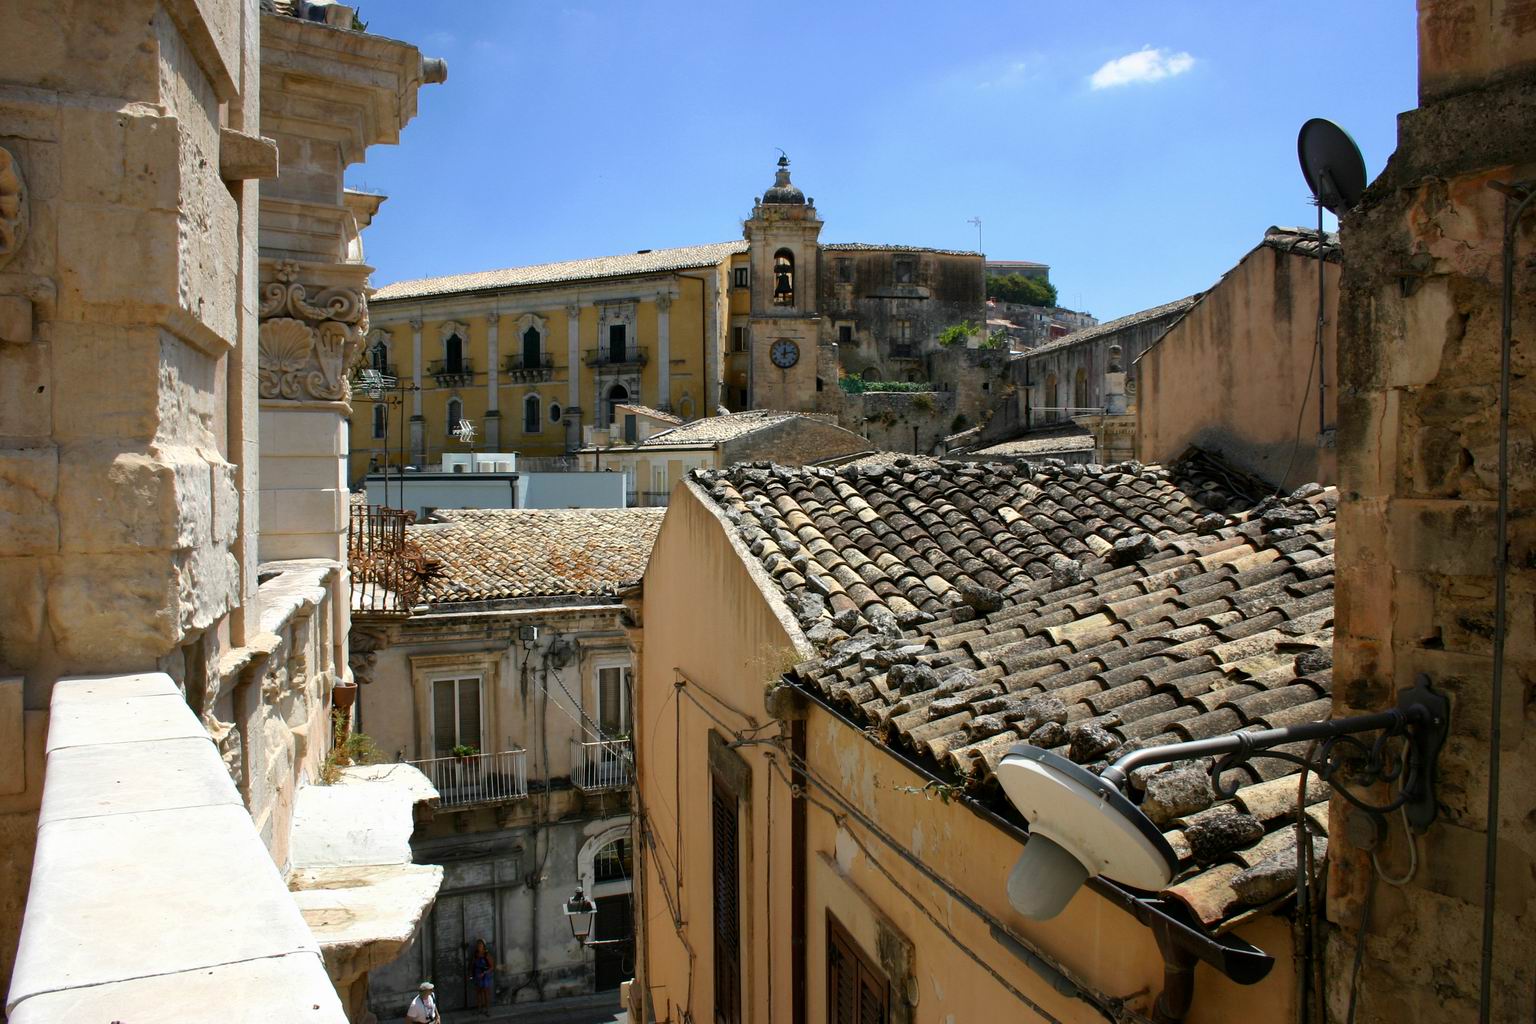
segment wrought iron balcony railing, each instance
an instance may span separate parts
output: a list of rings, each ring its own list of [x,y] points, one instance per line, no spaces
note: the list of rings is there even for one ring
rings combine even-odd
[[[450,756],[409,762],[424,774],[440,793],[440,808],[448,808],[497,803],[526,798],[528,794],[526,751],[520,748],[503,752],[477,754],[460,757]]]
[[[632,743],[627,740],[573,741],[571,781],[574,787],[587,793],[626,789],[632,784],[633,770]]]
[[[531,357],[518,352],[505,358],[505,372],[515,381],[548,380],[553,376],[554,368],[553,357],[550,353]]]
[[[431,360],[428,365],[428,373],[435,378],[440,386],[457,386],[470,383],[474,376],[472,361],[467,358],[456,361],[442,360]]]
[[[630,345],[622,348],[615,346],[606,346],[586,350],[584,360],[588,367],[620,366],[644,366],[648,361],[648,350],[642,346]]]

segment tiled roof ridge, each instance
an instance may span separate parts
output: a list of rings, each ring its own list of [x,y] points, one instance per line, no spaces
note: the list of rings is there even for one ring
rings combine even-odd
[[[683,425],[686,421],[681,417],[669,412],[632,402],[615,403],[615,408],[627,409],[645,417],[678,425]]]
[[[1196,304],[1206,293],[1202,290],[1185,297],[1073,332],[1021,354],[1021,358],[1027,358],[1079,344],[1167,315],[1186,312]]]
[[[607,255],[434,276],[393,282],[377,289],[371,299],[375,304],[404,298],[424,297],[464,292],[560,283],[568,281],[655,273],[716,262],[730,255],[746,251],[746,240],[733,240],[696,245],[670,247]]]
[[[1289,253],[1293,253],[1314,258],[1318,251],[1318,232],[1316,228],[1271,226],[1266,231],[1261,245]],[[1325,232],[1323,234],[1323,258],[1329,262],[1342,262],[1342,249],[1339,232]]]

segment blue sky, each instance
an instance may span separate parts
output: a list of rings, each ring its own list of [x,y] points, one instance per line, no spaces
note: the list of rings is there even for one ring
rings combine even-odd
[[[1354,134],[1374,178],[1395,146],[1395,115],[1415,105],[1415,15],[1410,3],[1384,0],[1265,3],[857,3],[443,2],[360,0],[369,31],[413,42],[450,63],[448,83],[421,89],[419,114],[396,147],[375,147],[347,181],[391,196],[364,240],[377,285],[407,278],[734,239],[754,197],[770,184],[778,146],[791,155],[795,182],[815,199],[825,224],[822,239],[975,248],[977,215],[990,258],[1046,261],[1064,303],[1108,319],[1205,289],[1259,240],[1266,225],[1310,224],[1315,216],[1295,158],[1295,132],[1309,116],[1331,117]]]

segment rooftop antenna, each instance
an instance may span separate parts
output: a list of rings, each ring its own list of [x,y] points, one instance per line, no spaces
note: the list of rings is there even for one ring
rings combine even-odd
[[[474,442],[476,431],[472,422],[466,419],[460,419],[452,433],[455,438],[470,447],[472,453],[474,450]]]
[[[1322,213],[1325,208],[1336,215],[1358,203],[1367,185],[1366,168],[1358,146],[1343,128],[1328,119],[1313,118],[1304,123],[1298,135],[1298,155],[1302,170],[1317,209],[1318,307],[1315,345],[1318,369],[1318,403],[1319,441],[1326,432],[1325,404],[1326,374],[1324,359],[1325,293],[1325,242]]]
[[[384,403],[386,420],[383,443],[385,454],[383,504],[387,507],[389,503],[389,483],[388,434],[387,420],[389,403],[386,395],[394,390],[398,383],[397,378],[373,367],[365,367],[359,371],[358,378],[361,389],[370,400]],[[401,499],[403,504],[403,481]]]
[[[982,245],[982,221],[979,215],[969,219],[967,223],[975,226],[978,234],[978,241],[977,252],[984,252]]]

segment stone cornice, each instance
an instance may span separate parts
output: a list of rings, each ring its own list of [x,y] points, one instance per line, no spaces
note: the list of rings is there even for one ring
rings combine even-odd
[[[261,100],[262,134],[287,130],[299,135],[329,137],[341,143],[347,164],[360,162],[367,145],[397,143],[401,129],[416,115],[418,90],[422,83],[422,55],[416,46],[384,37],[273,14],[263,14],[261,21]]]

